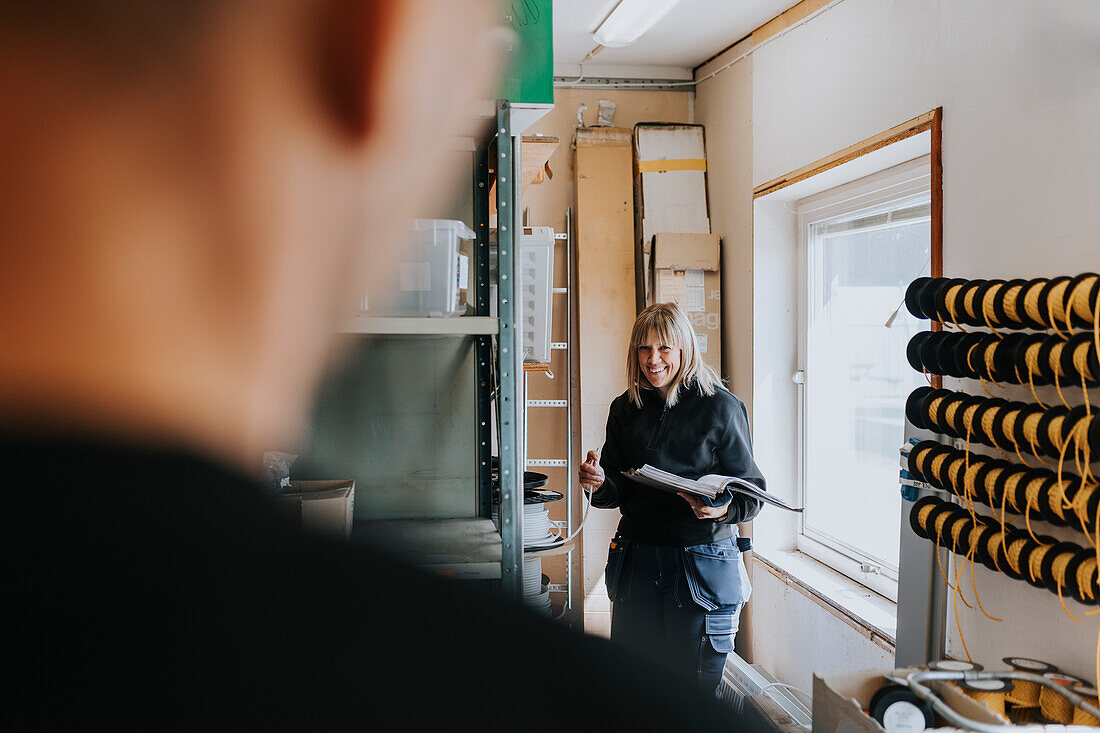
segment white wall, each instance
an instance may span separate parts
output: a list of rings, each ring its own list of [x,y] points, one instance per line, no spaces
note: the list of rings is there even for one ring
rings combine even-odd
[[[1100,187],[1096,170],[1100,157],[1100,4],[1089,0],[941,0],[843,0],[801,26],[754,49],[752,56],[752,180],[757,186],[942,105],[943,111],[944,273],[962,277],[1036,277],[1100,270]],[[993,664],[1009,653],[1051,659],[1070,672],[1093,678],[1097,617],[1082,617],[1082,606],[1070,606],[1084,621],[1078,624],[1066,618],[1055,595],[980,569],[976,577],[986,609],[1006,620],[997,624],[962,608],[962,631],[973,658]],[[742,159],[716,160],[712,129],[702,110],[719,106],[711,97],[731,93],[721,75],[700,85],[697,95],[698,120],[707,125],[712,183],[722,169],[743,165]],[[753,374],[755,440],[762,455],[782,456],[784,445],[761,446],[770,378],[778,378],[787,366],[777,361],[774,373]],[[758,279],[795,277],[782,262],[764,263],[759,250],[754,265]],[[765,642],[757,633],[756,646],[775,644],[768,653],[799,655],[798,646],[781,636]],[[733,334],[736,343],[763,342],[762,334]],[[752,276],[727,279],[726,290],[746,287]],[[951,632],[949,652],[963,656],[958,631]],[[757,311],[768,294],[756,292]],[[730,58],[733,51],[712,63],[712,69]],[[792,607],[789,623],[802,623]]]

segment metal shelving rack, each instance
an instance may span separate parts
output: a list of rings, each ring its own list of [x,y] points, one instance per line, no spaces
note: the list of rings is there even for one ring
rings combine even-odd
[[[449,577],[499,581],[504,596],[520,600],[523,588],[522,487],[524,446],[523,361],[516,294],[520,292],[519,259],[514,251],[522,202],[520,133],[546,109],[499,100],[481,116],[495,125],[473,144],[473,217],[476,236],[468,295],[474,313],[454,318],[359,316],[347,319],[340,329],[345,334],[384,335],[392,359],[409,350],[414,353],[433,340],[471,339],[475,395],[472,412],[475,434],[476,486],[470,486],[472,516],[414,516],[386,514],[358,516],[352,531],[353,540],[381,545],[432,571]],[[332,470],[344,470],[335,464],[362,466],[389,460],[374,443],[359,443],[358,454],[370,456],[366,463],[348,463],[345,456],[332,453],[323,441],[313,446],[317,464]],[[495,317],[491,315],[490,264],[490,193],[495,177],[496,191],[497,289]],[[315,429],[320,425],[331,436],[334,428],[345,429],[346,413],[337,412],[345,394],[337,390],[315,418]],[[500,532],[491,523],[493,424],[499,450]],[[393,389],[419,389],[398,377]],[[362,422],[351,428],[362,432]]]

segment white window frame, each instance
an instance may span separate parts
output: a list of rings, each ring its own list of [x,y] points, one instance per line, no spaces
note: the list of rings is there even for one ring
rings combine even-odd
[[[918,158],[805,198],[794,203],[797,214],[799,271],[798,276],[798,367],[801,375],[806,376],[808,334],[810,249],[809,236],[811,226],[818,222],[854,212],[874,213],[874,209],[893,209],[917,202],[931,196],[931,159],[928,154]],[[821,534],[806,526],[804,517],[800,515],[796,544],[797,549],[879,594],[897,602],[898,569],[847,544]],[[805,506],[806,492],[806,434],[805,379],[798,390],[798,490],[800,502]],[[868,487],[868,490],[900,490],[898,484],[882,487]],[[900,525],[902,517],[894,518]]]

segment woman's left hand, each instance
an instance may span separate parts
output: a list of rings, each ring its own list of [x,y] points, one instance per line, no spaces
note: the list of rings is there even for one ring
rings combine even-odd
[[[692,495],[681,492],[677,492],[679,496],[685,499],[691,507],[696,517],[700,519],[720,520],[726,516],[728,509],[728,503],[724,505],[713,507],[708,505],[700,499]]]

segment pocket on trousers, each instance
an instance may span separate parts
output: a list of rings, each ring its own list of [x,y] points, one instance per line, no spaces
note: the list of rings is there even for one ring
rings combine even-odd
[[[629,583],[624,572],[628,542],[621,538],[615,538],[610,543],[607,563],[605,569],[605,583],[609,599],[613,602],[626,598],[629,594]]]
[[[740,607],[732,611],[725,611],[714,613],[708,613],[705,618],[705,633],[713,650],[720,654],[728,654],[734,650],[734,642],[739,623]]]
[[[751,591],[742,557],[735,540],[730,539],[713,543],[684,547],[683,556],[687,583],[694,602],[709,612],[722,607],[742,604],[747,601]]]

